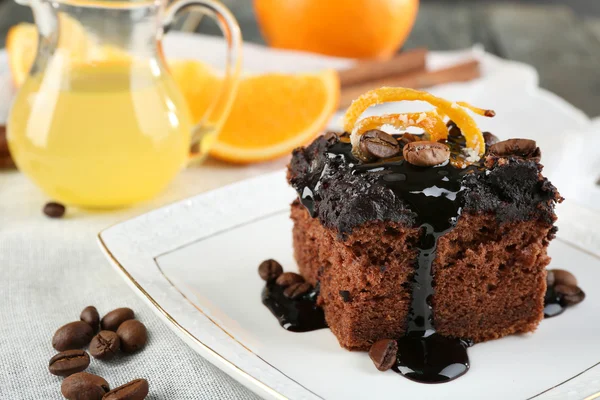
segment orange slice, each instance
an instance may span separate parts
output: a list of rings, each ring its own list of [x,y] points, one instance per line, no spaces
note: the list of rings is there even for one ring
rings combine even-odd
[[[230,112],[210,152],[212,156],[232,163],[246,163],[271,160],[289,153],[293,149],[310,141],[326,124],[337,108],[339,97],[339,80],[336,72],[331,69],[315,74],[268,74],[245,77],[240,82],[237,95]],[[196,61],[170,61],[170,69],[189,105],[194,119],[199,120],[210,105],[213,97],[220,87],[222,80],[207,66]],[[220,110],[215,110],[207,119],[215,123],[215,115],[220,114]]]
[[[230,162],[243,163],[270,160],[287,154],[296,147],[306,144],[320,132],[337,109],[340,89],[338,75],[334,70],[326,70],[317,74],[291,75],[271,74],[246,78],[240,84],[231,112],[224,125],[211,152],[213,156]]]

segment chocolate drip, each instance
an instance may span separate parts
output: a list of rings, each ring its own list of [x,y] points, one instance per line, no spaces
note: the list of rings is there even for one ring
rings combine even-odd
[[[320,329],[327,328],[324,316],[323,310],[315,304],[318,296],[318,286],[310,292],[298,299],[293,300],[283,295],[285,288],[270,281],[264,288],[262,294],[262,302],[278,320],[281,326],[285,329],[294,332],[306,332]]]
[[[435,332],[431,302],[434,294],[434,277],[433,264],[436,257],[437,242],[440,237],[455,227],[461,212],[460,192],[464,189],[461,185],[462,179],[466,174],[479,173],[480,169],[476,165],[462,170],[449,164],[433,167],[419,167],[411,165],[402,158],[390,159],[377,163],[362,164],[351,154],[351,145],[343,140],[331,146],[327,155],[329,159],[341,157],[342,164],[351,166],[353,174],[373,174],[392,191],[394,195],[410,205],[410,209],[416,214],[416,223],[422,230],[412,283],[412,298],[407,320],[407,334],[398,340],[399,350],[396,364],[393,370],[415,381],[429,383],[436,383],[454,379],[465,373],[469,367],[466,342],[460,339],[444,337]],[[311,211],[313,196],[309,199],[302,195],[303,204]],[[309,190],[313,195],[315,190]]]

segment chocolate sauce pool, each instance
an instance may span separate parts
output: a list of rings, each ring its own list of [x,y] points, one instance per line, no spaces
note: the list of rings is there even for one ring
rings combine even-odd
[[[320,329],[327,328],[322,308],[316,306],[316,301],[318,294],[318,287],[303,296],[299,299],[293,300],[283,295],[284,287],[277,285],[273,282],[269,282],[262,291],[262,302],[278,320],[281,326],[285,329],[294,332],[306,332]]]
[[[461,214],[460,197],[462,178],[467,174],[482,174],[486,170],[477,164],[464,169],[457,169],[448,163],[437,167],[418,167],[410,164],[400,157],[377,163],[363,164],[351,154],[351,146],[346,137],[330,147],[327,155],[330,159],[340,157],[343,164],[351,167],[353,174],[376,174],[394,194],[408,203],[417,217],[417,225],[422,229],[412,284],[412,298],[407,320],[407,330],[404,337],[398,339],[398,355],[393,370],[414,381],[425,383],[439,383],[457,379],[469,370],[467,348],[473,343],[468,340],[442,336],[436,332],[433,322],[432,302],[434,290],[432,265],[436,257],[437,242],[440,237],[454,228]],[[302,332],[326,327],[322,311],[315,304],[317,295],[313,293],[298,301],[288,299],[283,296],[283,289],[269,283],[263,292],[263,302],[278,319],[285,329]],[[300,194],[300,199],[311,215],[315,217],[314,202],[321,180],[306,186]],[[555,306],[550,293],[547,304],[548,314]],[[329,173],[326,166],[321,175],[321,179]]]

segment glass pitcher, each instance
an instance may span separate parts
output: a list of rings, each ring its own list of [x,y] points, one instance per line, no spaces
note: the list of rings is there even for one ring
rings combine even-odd
[[[240,58],[241,34],[235,19],[223,5],[213,0],[178,0],[166,6],[166,0],[142,1],[86,0],[30,0],[39,34],[37,53],[29,74],[14,100],[8,122],[8,141],[11,153],[19,169],[28,176],[52,199],[66,204],[95,208],[109,208],[129,205],[152,197],[162,190],[188,162],[191,148],[195,149],[194,156],[204,156],[229,110],[237,86]],[[211,117],[191,122],[189,108],[168,71],[161,45],[163,34],[179,11],[196,5],[217,21],[225,37],[227,46],[227,65],[220,93],[213,94],[214,105],[207,110]]]

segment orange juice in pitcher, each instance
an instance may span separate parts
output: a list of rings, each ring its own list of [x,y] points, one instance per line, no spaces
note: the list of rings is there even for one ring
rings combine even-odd
[[[27,175],[54,200],[79,206],[105,208],[129,205],[149,198],[161,191],[187,163],[191,144],[196,144],[200,155],[207,153],[208,136],[217,134],[214,127],[194,126],[185,100],[168,72],[160,48],[161,29],[156,33],[156,19],[162,17],[163,7],[161,2],[61,1],[32,0],[42,40],[32,69],[14,101],[8,123],[8,139],[11,152],[19,169]],[[167,21],[171,20],[178,7],[198,3],[216,14],[230,16],[220,4],[212,1],[183,0],[174,4],[167,11]],[[236,52],[240,38],[229,37],[230,52]],[[60,38],[68,30],[71,37]],[[231,98],[231,91],[224,97]]]

